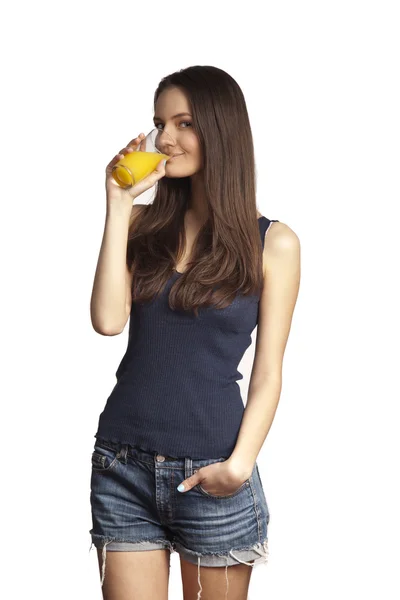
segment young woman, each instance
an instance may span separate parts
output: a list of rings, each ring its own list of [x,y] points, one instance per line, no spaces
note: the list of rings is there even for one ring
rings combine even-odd
[[[107,600],[167,600],[171,551],[179,552],[184,599],[245,600],[253,566],[267,561],[269,511],[256,460],[274,418],[280,395],[283,358],[299,288],[300,272],[300,248],[298,236],[284,223],[266,218],[257,211],[254,155],[251,130],[244,97],[236,81],[224,71],[210,66],[193,66],[163,78],[154,96],[154,124],[160,130],[162,150],[171,158],[143,180],[126,190],[118,186],[110,175],[113,164],[139,144],[143,134],[133,140],[106,166],[107,220],[91,297],[91,317],[94,330],[103,335],[119,335],[130,317],[128,346],[116,373],[117,381],[100,416],[92,458],[91,491],[92,543],[97,547],[103,594]],[[257,338],[254,361],[245,409],[237,382],[243,375],[236,369],[251,340],[251,334],[257,324]],[[151,204],[136,203],[139,194],[158,183],[154,200]]]

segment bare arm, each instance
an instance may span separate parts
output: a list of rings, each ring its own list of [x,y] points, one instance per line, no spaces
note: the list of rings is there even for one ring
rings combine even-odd
[[[264,247],[264,278],[265,284],[260,298],[259,315],[254,362],[250,380],[246,406],[235,448],[230,457],[230,462],[239,466],[248,477],[251,473],[261,448],[272,424],[281,394],[282,378],[282,365],[300,285],[301,261],[301,250],[299,238],[289,226],[282,222],[273,222],[267,232]]]
[[[128,233],[130,225],[146,204],[134,204],[133,206],[119,205],[108,206],[107,211],[104,232],[95,275],[90,304],[91,321],[94,329],[97,333],[104,335],[117,335],[122,332],[129,317],[131,306],[131,291],[132,275],[128,270],[126,264]]]

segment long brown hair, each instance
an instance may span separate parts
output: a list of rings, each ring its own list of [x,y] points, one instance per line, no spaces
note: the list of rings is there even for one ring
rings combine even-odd
[[[244,295],[260,293],[263,285],[261,240],[257,218],[255,164],[252,134],[244,96],[237,82],[223,70],[210,66],[192,66],[162,78],[154,95],[154,112],[158,97],[166,88],[177,87],[184,92],[190,104],[194,130],[198,137],[202,155],[204,181],[209,218],[200,230],[194,243],[190,262],[187,269],[174,281],[169,294],[170,309],[191,310],[198,316],[198,307],[212,305],[216,308],[223,308],[229,305],[238,293]],[[157,182],[154,201],[146,206],[130,225],[128,236],[127,267],[133,270],[132,302],[146,302],[162,291],[167,281],[175,272],[175,267],[181,257],[184,237],[184,216],[189,204],[191,185],[190,177],[170,178],[165,176]]]

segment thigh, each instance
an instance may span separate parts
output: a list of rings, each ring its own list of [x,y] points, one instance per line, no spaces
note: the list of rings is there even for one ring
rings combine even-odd
[[[107,572],[102,586],[103,600],[155,600],[168,600],[168,593],[170,558],[170,550],[162,549],[149,551],[107,551]],[[102,549],[97,548],[99,568],[101,574],[103,564]]]
[[[180,556],[181,571],[181,575],[183,586],[183,600],[194,600],[199,592],[202,594],[199,597],[209,600],[243,600],[247,600],[248,596],[248,591],[252,570],[250,566],[239,564],[224,568],[220,567],[203,566],[199,567]]]
[[[233,566],[244,563],[248,565],[265,563],[267,558],[267,545],[269,512],[256,465],[250,476],[234,493],[224,496],[216,496],[209,493],[199,484],[181,494],[177,493],[175,501],[175,516],[173,526],[175,548],[183,558],[196,565],[215,567]],[[216,459],[186,459],[185,464],[184,478],[188,478],[204,466],[225,460],[223,457]]]
[[[91,490],[90,496],[93,526],[90,531],[92,542],[97,548],[103,593],[107,600],[149,600],[156,597],[162,599],[167,598],[170,554],[173,548],[168,532],[157,517],[157,511],[154,505],[154,471],[150,460],[140,462],[135,460],[129,455],[126,447],[106,441],[96,440],[92,457]]]
[[[184,600],[190,600],[194,593],[207,589],[209,593],[204,592],[204,597],[208,600],[221,600],[227,597],[231,600],[245,600],[253,567],[268,563],[268,543],[267,534],[269,518],[269,511],[256,465],[251,475],[234,493],[226,496],[215,496],[206,491],[201,485],[197,485],[176,498],[176,514],[174,522],[174,544],[180,556],[182,579],[186,591]],[[190,477],[195,471],[213,462],[226,460],[222,457],[217,459],[186,459],[184,477]]]
[[[171,547],[168,537],[168,533],[158,517],[155,501],[155,492],[154,469],[150,463],[136,461],[130,457],[125,447],[119,449],[110,442],[96,441],[92,455],[92,467],[90,485],[90,501],[93,526],[90,532],[94,545],[99,548],[110,541],[114,544],[107,549],[124,550],[123,543],[139,543],[144,541],[158,543],[159,548],[155,546],[148,549],[161,549]]]

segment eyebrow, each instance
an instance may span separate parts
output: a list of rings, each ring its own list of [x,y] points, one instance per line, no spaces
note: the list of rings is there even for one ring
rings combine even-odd
[[[191,114],[186,112],[182,112],[184,113],[179,113],[173,116],[172,119],[179,117],[184,116],[186,115],[191,116]],[[162,119],[156,116],[152,119],[155,121],[155,120],[159,120],[161,121]]]

